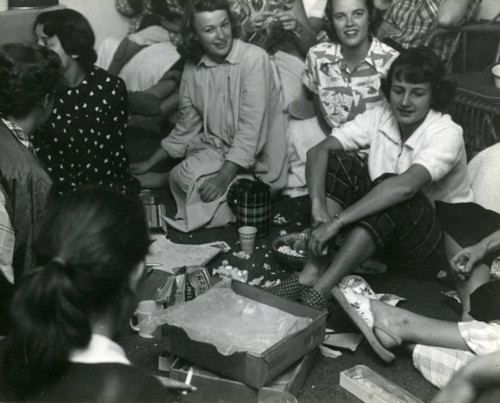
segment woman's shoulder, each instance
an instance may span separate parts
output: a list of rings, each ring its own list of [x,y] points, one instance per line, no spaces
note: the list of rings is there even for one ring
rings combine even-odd
[[[310,48],[308,54],[311,55],[318,55],[323,56],[328,55],[334,57],[338,57],[340,54],[341,49],[341,45],[337,43],[329,41],[327,42],[322,42],[315,45]]]
[[[44,399],[49,398],[54,401],[100,401],[108,392],[114,394],[112,401],[166,401],[169,392],[158,380],[148,373],[136,367],[117,363],[83,364],[72,363],[58,380],[44,390]],[[112,391],[108,390],[110,384],[115,386]]]
[[[239,39],[235,39],[233,42],[233,48],[238,57],[242,60],[252,60],[258,58],[268,59],[268,55],[266,51],[262,48],[256,45],[249,43],[243,41]]]
[[[125,89],[125,84],[123,80],[119,77],[109,73],[109,72],[97,66],[93,66],[89,71],[89,81],[96,85],[103,85],[115,87],[119,86],[123,86]]]
[[[429,112],[428,119],[427,118],[428,123],[426,129],[429,134],[436,133],[436,134],[445,133],[449,136],[451,135],[456,137],[462,139],[463,135],[463,131],[462,127],[453,121],[452,117],[448,114],[436,111],[432,108]]]

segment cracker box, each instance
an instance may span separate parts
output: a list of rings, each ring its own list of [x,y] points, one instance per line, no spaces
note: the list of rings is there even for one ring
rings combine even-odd
[[[236,352],[228,356],[224,356],[217,351],[216,347],[210,344],[191,340],[182,328],[165,324],[162,328],[162,342],[164,349],[170,353],[216,373],[216,374],[242,382],[255,388],[260,388],[277,376],[297,361],[321,344],[324,338],[327,314],[299,303],[282,298],[263,290],[238,282],[232,281],[231,287],[235,293],[297,316],[312,318],[312,322],[308,327],[286,337],[262,353],[257,355],[246,352]]]

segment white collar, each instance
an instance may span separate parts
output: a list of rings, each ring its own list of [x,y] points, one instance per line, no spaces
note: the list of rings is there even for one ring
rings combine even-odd
[[[69,360],[70,362],[87,364],[106,363],[118,363],[127,365],[131,365],[130,361],[128,360],[122,347],[107,337],[93,333],[89,345],[84,348],[75,350],[70,353]]]

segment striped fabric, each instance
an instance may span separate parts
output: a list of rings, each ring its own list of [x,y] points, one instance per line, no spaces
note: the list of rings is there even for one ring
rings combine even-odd
[[[389,22],[393,27],[387,36],[405,48],[416,47],[422,45],[428,46],[435,51],[438,56],[444,61],[451,56],[451,51],[455,35],[442,35],[430,41],[430,35],[435,27],[439,8],[443,0],[396,0],[388,10],[383,19]],[[466,15],[466,20],[470,19],[479,4],[483,0],[473,0]]]

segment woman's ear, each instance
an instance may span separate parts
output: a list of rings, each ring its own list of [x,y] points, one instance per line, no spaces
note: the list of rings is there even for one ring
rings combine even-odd
[[[39,103],[39,104],[43,111],[48,111],[49,109],[51,113],[52,112],[54,100],[54,96],[55,96],[53,91],[47,93],[44,97]]]

